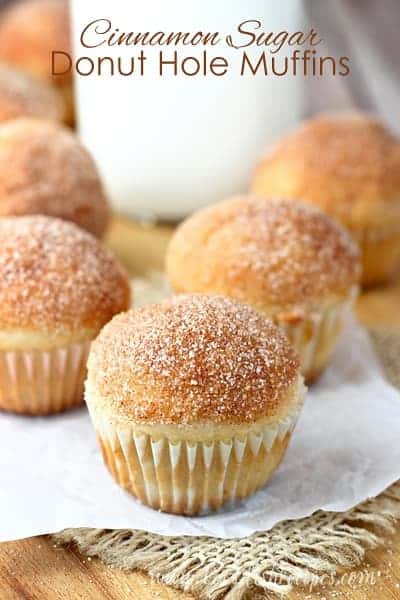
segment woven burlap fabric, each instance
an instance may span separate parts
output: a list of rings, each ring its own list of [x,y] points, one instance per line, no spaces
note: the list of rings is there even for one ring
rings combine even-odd
[[[107,564],[129,570],[139,569],[146,572],[159,581],[197,595],[206,600],[254,600],[260,591],[285,595],[296,585],[308,586],[318,581],[318,576],[335,573],[340,569],[353,567],[361,562],[367,549],[375,547],[384,542],[384,534],[392,530],[396,520],[400,519],[400,482],[392,486],[377,498],[367,501],[344,513],[327,513],[320,511],[308,518],[280,523],[268,532],[262,532],[243,539],[225,540],[201,537],[164,537],[140,531],[125,530],[69,529],[55,535],[56,542],[64,544],[73,543],[86,555],[100,558]],[[400,387],[400,333],[387,330],[373,329],[371,335],[388,377],[394,384]]]

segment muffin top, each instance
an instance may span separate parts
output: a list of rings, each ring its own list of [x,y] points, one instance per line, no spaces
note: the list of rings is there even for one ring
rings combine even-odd
[[[334,115],[322,115],[307,122],[281,141],[265,158],[257,168],[252,185],[254,193],[268,197],[291,197],[317,205],[352,229],[359,229],[393,225],[393,218],[398,229],[400,218],[400,143],[379,120],[363,113],[345,113]]]
[[[196,292],[221,294],[247,302],[259,309],[273,313],[277,310],[302,306],[326,298],[347,295],[350,287],[357,284],[360,273],[359,250],[347,232],[337,223],[318,209],[289,200],[269,201],[252,196],[242,196],[233,198],[204,209],[190,217],[178,228],[170,243],[167,255],[167,272],[171,286],[178,292]]]
[[[60,99],[57,92],[47,83],[32,77],[24,72],[6,65],[0,62],[0,122],[11,120],[20,117],[33,117],[54,120],[61,120],[62,114],[62,108]]]
[[[74,134],[61,125],[42,120],[23,118],[3,123],[0,127],[0,216],[42,214],[72,221],[97,236],[102,236],[109,222],[110,210],[97,169],[90,155]]]
[[[60,336],[84,329],[96,332],[117,313],[128,308],[130,295],[129,282],[124,272],[110,252],[101,245],[96,238],[71,223],[43,216],[0,218],[0,329],[4,331],[37,331],[44,335],[55,334]]]
[[[51,79],[56,83],[63,83],[71,80],[71,73],[60,76],[51,77],[51,51],[60,51],[71,53],[69,5],[68,0],[19,0],[3,10],[0,16],[0,60],[13,64],[35,75],[45,79]]]
[[[93,344],[89,359],[88,389],[92,389],[91,402],[97,403],[110,414],[138,423],[154,424],[239,423],[253,422],[260,418],[279,415],[288,400],[289,389],[299,381],[299,363],[295,353],[282,331],[252,308],[222,297],[201,295],[180,295],[161,302],[119,315],[104,328]]]

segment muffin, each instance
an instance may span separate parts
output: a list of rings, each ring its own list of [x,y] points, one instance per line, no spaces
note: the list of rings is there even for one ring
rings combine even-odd
[[[68,0],[20,0],[3,9],[0,15],[0,60],[16,66],[30,73],[36,77],[47,81],[56,87],[63,100],[63,113],[64,119],[69,125],[74,123],[74,110],[72,76],[70,72],[62,75],[52,76],[51,71],[51,51],[60,51],[72,55],[71,44],[69,6]],[[58,70],[65,70],[65,63],[56,66]]]
[[[304,387],[296,354],[283,333],[270,321],[250,307],[222,297],[199,295],[183,295],[116,316],[102,331],[93,344],[89,358],[85,397],[107,467],[119,485],[153,508],[177,514],[194,515],[217,509],[226,503],[245,498],[263,486],[282,460],[303,402]]]
[[[94,237],[71,223],[43,216],[0,218],[0,409],[24,414],[41,415],[56,413],[80,404],[83,398],[83,384],[86,374],[86,362],[90,344],[105,323],[117,313],[128,309],[130,297],[129,280],[113,257]]]
[[[249,304],[284,328],[289,338],[299,353],[303,372],[308,383],[318,377],[328,363],[343,324],[344,316],[356,298],[360,269],[358,248],[349,235],[339,224],[317,209],[289,200],[266,201],[249,195],[231,199],[206,208],[188,218],[176,231],[168,248],[166,265],[169,282],[173,290],[178,293],[193,292],[221,294]]]
[[[71,221],[98,237],[103,236],[108,225],[110,217],[110,210],[98,171],[89,153],[74,134],[60,125],[46,121],[33,119],[18,119],[1,124],[0,129],[0,216],[14,216],[40,214],[56,217]]]
[[[387,282],[400,271],[400,143],[385,127],[380,121],[366,114],[341,114],[335,115],[324,115],[307,122],[275,147],[263,160],[256,171],[251,189],[257,194],[268,198],[278,196],[292,197],[317,206],[336,218],[349,229],[361,248],[363,267],[362,284],[369,285]]]
[[[61,120],[62,116],[61,100],[58,94],[47,82],[38,80],[19,70],[0,63],[0,122],[11,120],[20,117],[30,117],[48,119],[53,121],[57,121]]]

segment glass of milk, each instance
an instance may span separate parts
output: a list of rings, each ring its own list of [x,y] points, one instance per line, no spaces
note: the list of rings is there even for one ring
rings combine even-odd
[[[79,134],[96,159],[116,211],[134,217],[176,220],[207,204],[246,190],[255,165],[265,149],[299,120],[302,107],[302,78],[289,75],[282,77],[266,76],[261,67],[255,76],[247,69],[241,74],[243,50],[255,64],[263,50],[271,57],[266,46],[236,49],[226,44],[226,36],[231,34],[235,44],[250,42],[250,37],[237,33],[238,24],[250,20],[259,20],[262,24],[260,31],[295,31],[301,28],[301,0],[286,2],[267,2],[263,0],[206,0],[194,3],[183,0],[149,0],[139,3],[122,0],[72,0],[75,59],[84,56],[90,58],[96,65],[92,73],[76,75]],[[220,44],[191,46],[109,45],[107,41],[114,32],[113,42],[120,33],[198,32],[220,32]],[[121,75],[116,68],[112,77],[109,58],[104,60],[101,77],[97,75],[97,58],[105,56],[113,58],[116,66],[119,56],[124,71],[129,73],[130,59],[134,58],[134,72],[131,76]],[[213,57],[224,57],[230,67],[224,76],[213,76],[209,64]],[[183,59],[195,57],[201,66],[198,75],[185,74],[181,69]],[[176,75],[172,64],[164,64],[162,77],[159,73],[159,54],[162,50],[164,61],[173,61],[175,50],[178,56]],[[197,63],[192,58],[185,63],[187,73],[196,71]],[[90,73],[90,60],[81,60],[81,73]],[[142,49],[145,57],[142,74],[138,57]],[[83,42],[91,48],[81,45],[81,33],[87,27]],[[279,52],[280,60],[289,51]],[[86,26],[98,20],[96,25]]]

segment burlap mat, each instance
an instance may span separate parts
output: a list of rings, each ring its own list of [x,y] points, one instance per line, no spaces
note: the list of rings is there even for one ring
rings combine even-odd
[[[166,584],[197,595],[206,600],[254,600],[258,592],[272,592],[285,595],[296,585],[308,586],[318,582],[318,576],[337,573],[338,569],[353,567],[361,562],[367,549],[383,543],[382,534],[393,530],[395,521],[400,518],[400,481],[376,498],[365,502],[345,513],[327,513],[320,511],[310,517],[295,521],[280,523],[268,532],[259,533],[243,539],[233,540],[191,537],[164,537],[140,531],[125,530],[69,529],[55,535],[57,543],[74,543],[87,556],[100,557],[105,563],[130,570],[139,569]],[[400,333],[388,330],[374,329],[370,333],[389,379],[400,388]]]

